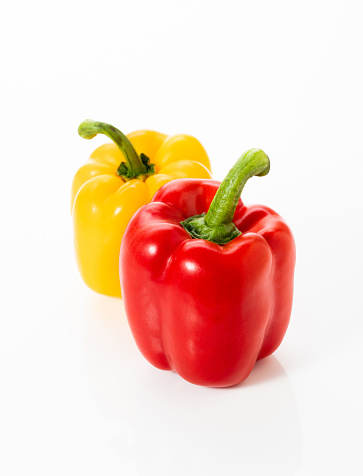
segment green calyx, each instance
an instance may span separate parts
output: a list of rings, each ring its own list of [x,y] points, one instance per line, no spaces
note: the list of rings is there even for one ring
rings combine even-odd
[[[127,181],[136,178],[141,180],[145,180],[151,175],[155,173],[155,165],[150,163],[150,160],[145,154],[141,153],[139,157],[142,163],[146,168],[145,172],[138,175],[134,175],[135,173],[134,169],[131,169],[125,162],[121,162],[121,163],[116,172],[116,174],[123,178],[123,179]]]
[[[190,217],[185,220],[181,222],[181,225],[191,234],[193,238],[202,239],[213,242],[219,244],[223,244],[227,243],[233,239],[241,234],[233,222],[214,227],[209,227],[205,222],[206,213],[202,213],[201,215],[197,215]]]
[[[151,175],[155,173],[155,165],[150,163],[150,159],[144,154],[142,153],[138,155],[131,142],[120,130],[109,124],[88,119],[82,122],[78,128],[78,132],[81,137],[87,139],[91,139],[98,134],[103,134],[109,137],[118,147],[125,158],[125,162],[121,162],[116,172],[123,180],[128,181],[134,179],[145,180]]]
[[[254,176],[262,176],[267,175],[270,169],[270,164],[268,156],[260,149],[251,149],[243,154],[229,172],[219,187],[207,213],[190,217],[180,223],[191,235],[194,238],[204,239],[219,244],[225,244],[232,240],[241,234],[233,222],[233,217],[242,191],[248,179]]]

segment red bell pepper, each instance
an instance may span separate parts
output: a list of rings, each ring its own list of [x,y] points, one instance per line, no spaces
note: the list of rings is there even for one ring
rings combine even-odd
[[[256,361],[270,355],[280,345],[288,325],[292,306],[295,253],[294,239],[288,226],[277,213],[265,206],[245,206],[239,198],[246,180],[255,175],[267,175],[270,166],[268,156],[260,149],[253,149],[243,154],[221,184],[212,180],[184,179],[176,180],[162,187],[155,195],[152,202],[139,209],[130,222],[123,238],[120,255],[121,286],[127,318],[136,343],[144,357],[158,369],[174,370],[189,382],[200,385],[218,387],[234,385],[242,381],[250,374]]]

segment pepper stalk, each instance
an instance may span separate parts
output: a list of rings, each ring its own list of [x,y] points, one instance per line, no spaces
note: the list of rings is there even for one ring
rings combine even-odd
[[[247,151],[241,156],[222,182],[216,193],[207,213],[190,217],[180,223],[194,238],[203,239],[219,244],[225,244],[232,240],[242,234],[233,222],[234,214],[241,194],[245,184],[253,176],[262,176],[267,175],[270,169],[270,164],[268,156],[260,149],[252,149]]]
[[[116,172],[116,174],[126,181],[137,179],[145,181],[149,176],[155,173],[155,165],[150,163],[150,159],[146,155],[142,153],[138,155],[131,142],[120,130],[109,124],[103,122],[99,122],[88,119],[81,123],[78,129],[78,132],[81,137],[87,139],[92,139],[98,134],[103,134],[107,136],[117,145],[124,157],[126,162],[121,162]]]

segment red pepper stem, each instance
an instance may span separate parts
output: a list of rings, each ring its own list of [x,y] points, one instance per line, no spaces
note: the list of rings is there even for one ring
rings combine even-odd
[[[269,172],[270,164],[268,156],[260,149],[251,149],[243,154],[229,172],[219,187],[207,213],[188,218],[180,224],[195,238],[200,238],[220,244],[225,244],[241,234],[233,222],[234,214],[242,191],[248,179],[255,175],[260,176],[266,175]]]
[[[219,187],[206,215],[205,220],[206,224],[211,227],[229,223],[232,222],[237,205],[243,189],[247,181],[253,176],[261,176],[266,175],[269,171],[270,165],[268,156],[260,149],[251,149],[243,154],[229,172]]]
[[[126,162],[122,162],[115,173],[125,180],[130,180],[136,178],[144,180],[155,172],[154,168],[154,164],[150,164],[150,159],[143,154],[138,155],[131,142],[120,130],[109,124],[103,122],[99,122],[88,119],[81,123],[78,129],[78,132],[81,137],[87,139],[91,139],[98,134],[103,134],[107,136],[117,145],[124,157]]]

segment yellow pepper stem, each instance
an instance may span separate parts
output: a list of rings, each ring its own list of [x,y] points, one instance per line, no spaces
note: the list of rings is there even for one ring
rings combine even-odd
[[[103,134],[107,136],[115,143],[122,153],[126,161],[121,163],[116,172],[120,177],[127,181],[134,179],[146,180],[147,177],[155,173],[154,166],[146,155],[142,153],[138,155],[131,142],[123,133],[112,125],[87,119],[81,123],[78,129],[78,132],[81,137],[87,139],[91,139],[98,134]]]

